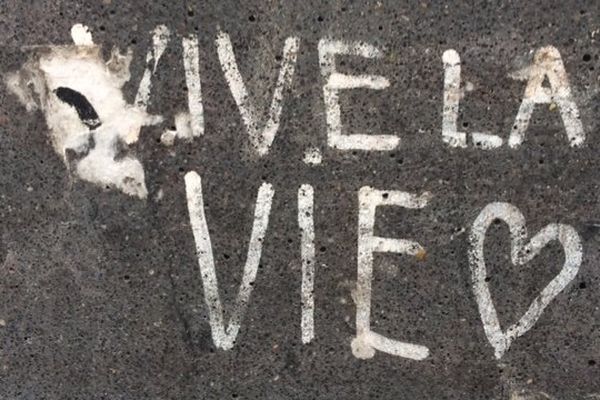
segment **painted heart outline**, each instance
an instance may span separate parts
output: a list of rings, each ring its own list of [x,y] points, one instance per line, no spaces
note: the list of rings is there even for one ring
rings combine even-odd
[[[474,292],[483,324],[484,330],[488,340],[495,350],[495,358],[500,359],[510,346],[513,340],[527,332],[537,321],[546,307],[575,277],[582,261],[582,247],[580,236],[572,226],[563,224],[554,223],[547,225],[542,229],[527,243],[527,231],[524,218],[519,209],[509,203],[495,202],[486,206],[474,221],[470,237],[469,262]],[[549,242],[557,239],[562,246],[565,256],[565,261],[561,270],[547,285],[533,301],[524,315],[514,324],[505,331],[501,329],[497,314],[486,279],[487,273],[484,256],[484,245],[486,232],[495,219],[502,220],[509,226],[511,238],[511,260],[514,265],[522,265],[532,260]]]

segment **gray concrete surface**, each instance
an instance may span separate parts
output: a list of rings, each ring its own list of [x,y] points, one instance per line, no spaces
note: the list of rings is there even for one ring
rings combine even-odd
[[[164,24],[172,36],[153,77],[148,112],[165,118],[163,123],[142,127],[137,143],[121,145],[143,164],[148,195],[143,199],[78,178],[53,148],[43,111],[29,112],[3,81],[0,91],[0,399],[469,399],[600,399],[600,317],[598,140],[600,3],[593,1],[494,2],[306,1],[31,1],[5,0],[0,3],[0,70],[3,76],[20,69],[34,50],[26,46],[72,45],[70,30],[75,23],[87,25],[106,60],[113,46],[132,49],[131,78],[122,88],[125,101],[133,104],[156,26]],[[474,291],[468,256],[471,226],[483,208],[492,202],[507,202],[517,207],[526,219],[530,237],[552,222],[573,226],[581,238],[583,259],[576,276],[550,302],[539,319],[498,359],[485,334]],[[554,104],[537,106],[521,147],[489,149],[449,147],[442,139],[444,72],[442,53],[451,48],[462,58],[462,86],[469,87],[460,103],[459,127],[466,132],[490,131],[507,141],[527,85],[508,74],[532,62],[533,52],[544,46],[554,46],[561,55],[586,138],[582,146],[569,147],[561,114]],[[427,250],[416,257],[387,253],[374,255],[371,328],[389,338],[428,346],[429,356],[420,362],[378,351],[373,358],[359,359],[352,354],[356,310],[358,191],[363,186],[416,193],[431,192],[429,204],[420,210],[381,206],[376,213],[375,234],[391,238],[413,238]],[[214,346],[188,211],[184,175],[190,171],[199,173],[226,319],[234,304],[245,262],[257,192],[263,181],[272,184],[275,194],[256,279],[233,350],[222,350]],[[318,42],[327,37],[347,41],[364,41],[382,49],[382,58],[338,57],[338,69],[349,74],[375,74],[387,77],[391,85],[385,90],[352,89],[341,95],[344,133],[363,132],[399,135],[402,144],[393,151],[345,151],[329,147]],[[558,241],[551,241],[532,261],[520,266],[511,263],[508,225],[492,224],[486,235],[487,280],[503,329],[519,320],[536,296],[560,270],[565,257]],[[293,82],[284,96],[280,125],[268,154],[260,158],[249,147],[244,124],[221,67],[215,42],[219,28],[230,35],[241,73],[259,110],[268,109],[286,37],[297,36],[300,42]],[[301,343],[301,260],[296,195],[301,183],[313,185],[316,263],[314,341]],[[177,112],[188,108],[181,39],[197,34],[205,135],[166,146],[159,140]],[[311,145],[321,150],[322,162],[316,166],[302,162],[305,149]]]

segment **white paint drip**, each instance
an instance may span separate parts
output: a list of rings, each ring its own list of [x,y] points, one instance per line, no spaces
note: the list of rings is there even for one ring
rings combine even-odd
[[[488,340],[495,350],[495,358],[500,359],[509,348],[513,340],[527,332],[537,321],[548,304],[575,278],[582,260],[582,247],[580,237],[572,226],[563,224],[550,224],[545,227],[526,244],[527,232],[524,217],[516,207],[508,203],[498,203],[488,204],[481,212],[473,223],[470,240],[469,262],[470,266],[474,292],[483,324],[484,330]],[[562,245],[565,255],[565,261],[561,270],[548,284],[533,301],[524,315],[514,324],[509,327],[506,331],[502,331],[486,280],[487,272],[484,256],[484,245],[486,232],[495,219],[500,219],[508,225],[511,236],[511,260],[514,265],[523,265],[530,261],[550,242],[556,240]]]
[[[303,184],[298,191],[298,223],[301,230],[301,248],[302,270],[301,299],[302,297],[301,330],[302,342],[305,344],[311,342],[314,337],[314,287],[315,265],[316,261],[314,243],[314,190],[312,186],[307,184]]]
[[[377,48],[369,44],[361,42],[346,42],[325,38],[320,40],[318,46],[319,60],[321,68],[321,73],[325,81],[323,92],[326,111],[326,119],[328,135],[328,146],[342,150],[363,150],[386,151],[395,149],[400,143],[400,138],[393,135],[381,135],[359,134],[344,135],[342,132],[341,111],[339,100],[339,91],[347,89],[363,88],[381,90],[390,86],[387,78],[375,75],[348,75],[337,72],[335,59],[337,55],[349,55],[367,58],[379,58],[383,55]]]
[[[575,146],[582,145],[585,140],[585,135],[581,121],[579,111],[573,99],[566,72],[559,51],[550,45],[536,51],[532,65],[524,69],[510,75],[514,79],[527,80],[527,85],[508,143],[511,148],[518,148],[522,143],[536,104],[549,104],[554,103],[558,106],[570,145]],[[543,87],[543,82],[547,78],[550,88]]]
[[[444,68],[444,103],[442,115],[442,140],[451,147],[455,147],[464,148],[468,147],[467,140],[467,134],[458,130],[458,120],[460,100],[464,97],[464,92],[460,89],[461,81],[461,62],[459,54],[454,49],[449,49],[444,52],[442,57]],[[471,134],[474,145],[479,148],[486,150],[497,148],[504,144],[501,137],[493,134],[482,132],[473,132]]]
[[[274,191],[270,184],[263,183],[259,189],[254,214],[254,219],[242,281],[229,322],[225,328],[223,307],[219,296],[218,283],[213,256],[211,241],[204,211],[201,178],[197,173],[192,171],[185,174],[185,181],[188,210],[195,243],[201,277],[203,282],[204,296],[209,312],[209,317],[213,342],[219,348],[226,350],[232,349],[239,331],[242,318],[252,292],[261,256],[263,242],[267,228]]]
[[[358,358],[365,359],[373,357],[376,350],[397,356],[418,360],[426,358],[429,354],[429,349],[424,346],[393,340],[371,331],[370,319],[372,290],[371,286],[373,270],[373,252],[392,252],[411,255],[415,256],[424,250],[420,244],[414,241],[405,239],[395,239],[378,237],[374,235],[375,214],[377,206],[399,206],[411,209],[420,209],[426,206],[431,196],[427,191],[420,196],[400,191],[387,191],[377,190],[370,187],[362,187],[359,192],[358,250],[357,286],[354,298],[357,306],[356,322],[357,336],[353,340],[351,345],[354,356]]]
[[[299,45],[299,38],[295,37],[287,38],[284,44],[283,57],[277,82],[274,91],[266,122],[261,124],[261,114],[257,111],[248,94],[247,89],[239,70],[229,35],[225,32],[219,31],[216,41],[219,60],[227,82],[238,107],[252,145],[260,156],[267,155],[279,126],[284,92],[291,87]]]
[[[145,109],[126,103],[121,88],[130,79],[129,70],[131,52],[124,56],[114,49],[110,58],[106,63],[102,58],[100,47],[94,44],[88,36],[89,30],[85,27],[76,25],[72,30],[75,46],[50,46],[33,54],[19,71],[7,75],[5,79],[9,88],[24,104],[29,111],[40,109],[44,113],[54,149],[63,159],[69,170],[71,166],[67,159],[67,150],[72,150],[80,159],[74,161],[74,172],[80,178],[103,187],[108,186],[114,187],[130,195],[145,198],[147,194],[143,165],[132,155],[117,158],[119,147],[137,142],[141,126],[159,123],[163,118],[147,114]],[[53,91],[59,88],[69,88],[83,95],[95,109],[101,125],[92,130],[83,124],[74,108],[60,100]]]

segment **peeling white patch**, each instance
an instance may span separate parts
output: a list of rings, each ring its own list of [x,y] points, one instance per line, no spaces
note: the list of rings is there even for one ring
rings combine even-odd
[[[525,334],[537,321],[546,307],[575,277],[582,261],[582,246],[580,237],[574,228],[569,225],[552,223],[546,226],[526,244],[527,232],[524,217],[516,207],[508,203],[496,202],[486,206],[473,223],[470,239],[469,261],[474,291],[486,336],[494,349],[496,358],[500,359],[509,348],[513,340]],[[495,219],[502,220],[508,225],[511,237],[511,260],[514,265],[524,265],[533,259],[550,242],[556,240],[562,245],[565,255],[565,261],[561,270],[532,302],[525,314],[505,331],[501,329],[496,310],[492,300],[488,282],[486,281],[487,273],[484,256],[484,243],[487,230]]]
[[[132,52],[122,55],[114,48],[110,58],[106,63],[102,58],[101,47],[94,45],[87,27],[75,25],[72,30],[75,45],[51,46],[35,49],[30,58],[19,71],[8,74],[5,79],[9,88],[30,111],[40,109],[44,114],[54,149],[63,159],[68,168],[80,178],[103,187],[114,187],[130,195],[142,198],[147,196],[144,170],[141,162],[129,153],[122,157],[119,153],[138,140],[141,126],[160,123],[163,118],[146,114],[144,102],[138,106],[126,103],[121,88],[130,79],[129,68]],[[59,88],[67,88],[80,93],[91,104],[98,116],[99,126],[90,128],[83,123],[74,107],[60,100],[54,92]],[[67,158],[67,150],[71,150],[78,159],[71,163]]]

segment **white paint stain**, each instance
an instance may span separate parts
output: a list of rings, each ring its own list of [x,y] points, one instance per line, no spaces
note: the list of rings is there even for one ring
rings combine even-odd
[[[461,62],[459,54],[454,49],[449,49],[444,52],[442,57],[444,68],[444,102],[442,116],[442,140],[451,147],[455,147],[464,148],[468,147],[467,138],[467,134],[458,130],[458,118],[460,101],[464,94],[460,87],[461,83]],[[474,132],[471,134],[474,146],[486,150],[497,148],[501,146],[503,142],[501,137],[493,134],[482,132]]]
[[[170,32],[167,27],[163,25],[159,25],[154,29],[152,39],[152,47],[148,52],[146,56],[146,67],[136,95],[135,104],[141,109],[146,110],[149,100],[152,85],[151,81],[152,77],[156,71],[159,62],[165,50],[170,39]]]
[[[310,147],[305,150],[303,159],[304,163],[311,165],[318,165],[322,163],[322,156],[321,152],[318,148],[314,147]]]
[[[496,135],[486,133],[474,132],[471,135],[474,147],[480,148],[484,150],[489,150],[497,148],[502,146],[503,142],[502,138]]]
[[[301,330],[302,342],[306,344],[312,341],[314,337],[314,287],[315,265],[316,261],[315,254],[314,239],[315,235],[314,230],[314,190],[312,186],[307,184],[303,184],[298,191],[298,222],[301,232],[301,248],[302,270],[301,296],[302,300],[301,325]]]
[[[93,44],[88,28],[77,25],[72,29],[74,46],[49,46],[43,49],[34,50],[34,54],[19,71],[7,75],[5,79],[8,87],[23,103],[29,111],[40,109],[44,113],[54,149],[63,159],[68,168],[80,178],[103,187],[114,187],[130,195],[142,198],[147,196],[144,169],[139,160],[130,154],[117,158],[120,148],[137,142],[141,126],[159,123],[163,118],[147,114],[144,108],[129,104],[125,101],[121,88],[130,79],[129,68],[131,53],[122,56],[115,48],[107,62],[102,59],[101,47]],[[88,128],[80,119],[75,108],[61,101],[54,92],[57,88],[68,88],[82,94],[95,109],[101,125],[94,129]],[[73,151],[80,159],[74,161],[74,168],[67,160],[67,150]]]
[[[551,46],[546,46],[536,51],[532,65],[511,75],[512,79],[527,80],[527,85],[508,143],[511,148],[518,148],[522,143],[536,104],[556,104],[560,113],[571,146],[578,146],[584,143],[585,135],[581,121],[579,111],[573,99],[568,79],[559,50]],[[546,78],[550,87],[542,86]]]
[[[357,288],[353,296],[357,306],[356,323],[357,335],[351,343],[352,351],[355,357],[363,359],[372,358],[377,350],[397,356],[417,360],[421,360],[429,356],[429,349],[424,346],[390,339],[372,331],[370,321],[371,307],[373,264],[373,252],[391,252],[415,256],[424,251],[423,247],[415,241],[404,239],[393,239],[374,236],[375,215],[377,206],[399,206],[411,209],[420,209],[426,206],[431,196],[427,191],[420,196],[400,191],[383,191],[368,187],[362,187],[359,192],[358,250]]]
[[[347,42],[325,38],[320,40],[318,46],[319,60],[321,68],[321,73],[325,81],[323,92],[326,111],[326,119],[328,135],[328,146],[342,150],[363,150],[386,151],[395,149],[400,143],[400,138],[393,135],[354,134],[346,135],[342,133],[341,109],[339,101],[339,91],[348,89],[364,88],[378,90],[386,89],[390,84],[386,77],[375,75],[348,75],[337,72],[336,65],[336,55],[348,55],[369,58],[381,58],[382,54],[379,49],[367,43],[359,42]]]
[[[524,217],[516,207],[508,203],[495,202],[488,205],[484,208],[473,223],[470,240],[469,262],[470,266],[474,292],[483,324],[484,330],[488,340],[495,350],[495,358],[500,359],[509,348],[513,340],[523,335],[534,325],[550,302],[575,278],[582,260],[582,249],[581,240],[578,234],[572,226],[563,224],[550,224],[545,227],[526,244],[527,232]],[[511,260],[514,265],[523,265],[530,261],[550,242],[556,240],[562,245],[565,256],[565,261],[561,270],[548,284],[533,301],[524,315],[514,324],[509,327],[506,331],[502,331],[486,279],[487,275],[484,254],[484,243],[487,230],[496,218],[508,224],[511,236]]]
[[[542,391],[535,391],[524,389],[510,389],[510,395],[509,400],[538,400],[543,399],[556,400],[555,398],[546,393]]]
[[[252,292],[261,256],[263,242],[267,228],[274,191],[270,184],[263,183],[259,189],[254,214],[254,218],[251,236],[241,284],[227,327],[225,326],[223,306],[220,298],[211,242],[205,215],[201,179],[197,173],[192,171],[185,174],[185,181],[188,210],[195,243],[201,277],[203,282],[204,296],[209,312],[209,317],[213,342],[219,348],[226,350],[232,349],[239,331],[242,318]]]
[[[189,120],[186,125],[190,128],[185,130],[180,120],[176,119],[176,127],[181,136],[189,138],[203,135],[204,131],[204,122],[199,63],[199,46],[197,36],[190,36],[182,40],[183,50],[183,57],[186,83],[188,90],[188,98]]]
[[[280,70],[267,116],[267,121],[262,123],[261,114],[255,107],[249,95],[245,84],[239,70],[229,35],[223,31],[219,31],[216,41],[219,60],[226,79],[239,110],[253,147],[261,157],[267,154],[274,139],[279,126],[284,94],[291,86],[300,40],[296,37],[287,38],[284,44],[283,55]]]

